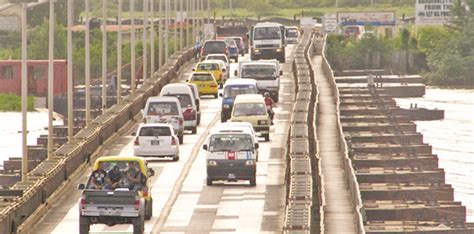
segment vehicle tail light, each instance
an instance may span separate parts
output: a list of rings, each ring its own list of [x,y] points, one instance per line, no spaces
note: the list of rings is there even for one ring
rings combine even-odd
[[[136,197],[135,202],[135,210],[139,210],[140,206],[140,198],[138,197]]]
[[[138,146],[139,144],[139,139],[140,138],[136,137],[134,143],[135,146]]]
[[[148,195],[148,191],[143,191],[142,193],[143,197],[147,197]]]
[[[196,114],[193,108],[191,107],[190,107],[186,109],[183,114],[185,119],[189,120],[193,120],[196,119]]]
[[[171,140],[172,138],[171,145],[177,145],[177,142],[175,137],[173,135],[172,137]]]
[[[81,202],[80,200],[81,205],[81,209],[85,209],[86,202],[85,195],[82,195],[81,198]]]
[[[210,87],[214,88],[218,86],[215,84],[210,84]]]

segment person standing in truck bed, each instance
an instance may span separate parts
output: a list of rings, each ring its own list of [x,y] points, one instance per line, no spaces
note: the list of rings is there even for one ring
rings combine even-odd
[[[104,163],[102,162],[100,162],[97,169],[93,171],[89,179],[90,181],[89,189],[102,189],[105,185],[107,173],[104,169]]]

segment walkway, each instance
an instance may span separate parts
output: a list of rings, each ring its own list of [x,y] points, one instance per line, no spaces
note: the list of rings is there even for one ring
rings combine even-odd
[[[354,221],[356,218],[353,212],[352,199],[346,182],[343,161],[343,156],[339,151],[339,147],[335,95],[327,78],[323,73],[322,68],[322,56],[317,56],[313,58],[313,63],[315,79],[319,90],[319,110],[317,114],[317,138],[319,142],[319,153],[321,160],[322,172],[324,184],[323,188],[325,201],[324,216],[324,233],[357,233],[356,225]]]

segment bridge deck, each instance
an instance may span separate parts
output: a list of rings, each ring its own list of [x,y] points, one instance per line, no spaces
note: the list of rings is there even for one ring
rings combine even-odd
[[[356,217],[353,210],[352,198],[348,190],[348,186],[346,182],[343,161],[343,155],[339,153],[339,144],[335,98],[329,83],[322,70],[322,56],[316,56],[313,60],[313,64],[315,77],[319,90],[319,100],[320,110],[317,114],[319,120],[317,124],[317,136],[319,143],[319,154],[321,158],[321,162],[324,185],[323,189],[325,192],[324,196],[326,204],[324,210],[324,229],[326,233],[357,233],[356,225],[354,221]]]

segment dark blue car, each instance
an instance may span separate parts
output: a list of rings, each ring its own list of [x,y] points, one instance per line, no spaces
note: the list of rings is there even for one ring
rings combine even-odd
[[[233,106],[234,101],[237,95],[244,94],[257,94],[257,90],[256,81],[253,79],[246,79],[235,78],[227,80],[224,86],[223,91],[222,98],[223,96],[222,103],[221,118],[221,122],[226,122],[230,117],[232,112]]]

